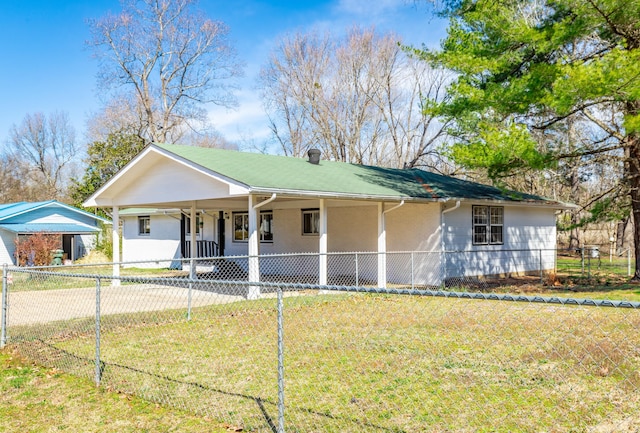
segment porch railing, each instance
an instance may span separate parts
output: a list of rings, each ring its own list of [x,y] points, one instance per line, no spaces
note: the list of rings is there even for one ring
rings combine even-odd
[[[218,244],[214,241],[202,240],[196,240],[196,258],[211,257],[215,257],[219,256],[219,248]],[[185,241],[184,256],[186,258],[191,258],[191,241]]]

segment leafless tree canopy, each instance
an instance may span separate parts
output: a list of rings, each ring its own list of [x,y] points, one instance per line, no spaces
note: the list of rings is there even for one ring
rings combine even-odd
[[[235,104],[233,93],[235,86],[234,79],[242,75],[242,65],[228,39],[229,29],[224,23],[206,18],[196,7],[196,0],[127,0],[122,2],[122,11],[116,15],[109,15],[89,22],[94,37],[89,43],[100,62],[99,84],[120,102],[126,101],[125,105],[135,117],[135,125],[126,125],[127,129],[138,129],[143,139],[158,142],[175,142],[188,130],[206,122],[206,104],[215,104],[229,107]],[[112,111],[118,102],[107,104]]]
[[[3,201],[62,199],[79,158],[75,137],[75,132],[66,113],[56,112],[47,117],[43,113],[27,114],[19,125],[12,125],[2,160],[2,164],[6,170],[2,170],[3,190]]]
[[[301,156],[311,147],[321,148],[326,158],[351,162],[399,167],[426,164],[436,149],[438,143],[443,139],[445,126],[430,116],[424,104],[427,99],[437,100],[443,97],[447,74],[430,68],[424,63],[411,58],[401,49],[399,36],[393,34],[379,35],[372,29],[353,28],[344,38],[336,39],[329,35],[299,34],[284,38],[261,71],[260,88],[273,133],[286,155]]]

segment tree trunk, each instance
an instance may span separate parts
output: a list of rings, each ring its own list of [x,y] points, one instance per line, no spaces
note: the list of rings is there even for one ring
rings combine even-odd
[[[634,223],[633,226],[633,234],[635,261],[635,270],[632,280],[640,281],[640,224],[636,223],[640,221],[640,136],[636,133],[631,133],[626,139],[629,150],[628,173],[628,178],[630,190],[631,205]]]
[[[623,253],[624,243],[624,237],[627,225],[629,221],[629,217],[628,216],[617,222],[616,236],[616,252],[619,256]]]

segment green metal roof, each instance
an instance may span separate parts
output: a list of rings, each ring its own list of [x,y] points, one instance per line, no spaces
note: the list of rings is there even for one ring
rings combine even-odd
[[[551,205],[560,203],[534,195],[505,191],[495,187],[428,172],[418,169],[394,169],[323,160],[317,165],[309,163],[307,159],[180,145],[154,144],[159,148],[214,172],[245,185],[251,189],[263,191],[278,190],[313,193],[381,198],[440,200],[461,199],[538,202]]]

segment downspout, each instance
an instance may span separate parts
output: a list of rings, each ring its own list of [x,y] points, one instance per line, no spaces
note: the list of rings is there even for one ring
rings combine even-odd
[[[405,200],[401,200],[401,202],[395,206],[389,209],[383,211],[383,214],[386,214],[404,205],[405,204]]]
[[[256,205],[253,206],[253,209],[256,210],[261,207],[267,204],[276,199],[277,194],[275,193],[273,193],[271,197],[268,199],[256,204]]]
[[[451,208],[447,209],[443,209],[441,212],[441,252],[442,256],[440,261],[441,267],[440,278],[441,276],[441,285],[443,286],[446,279],[446,262],[445,239],[445,214],[455,210],[459,208],[461,204],[461,200],[457,200],[455,206]]]
[[[386,256],[387,252],[386,237],[386,214],[404,205],[405,201],[401,199],[401,202],[395,206],[387,210],[383,210],[384,206],[383,202],[378,203],[379,210],[378,211],[378,265],[378,288],[386,288],[387,276],[386,268],[387,266]]]

